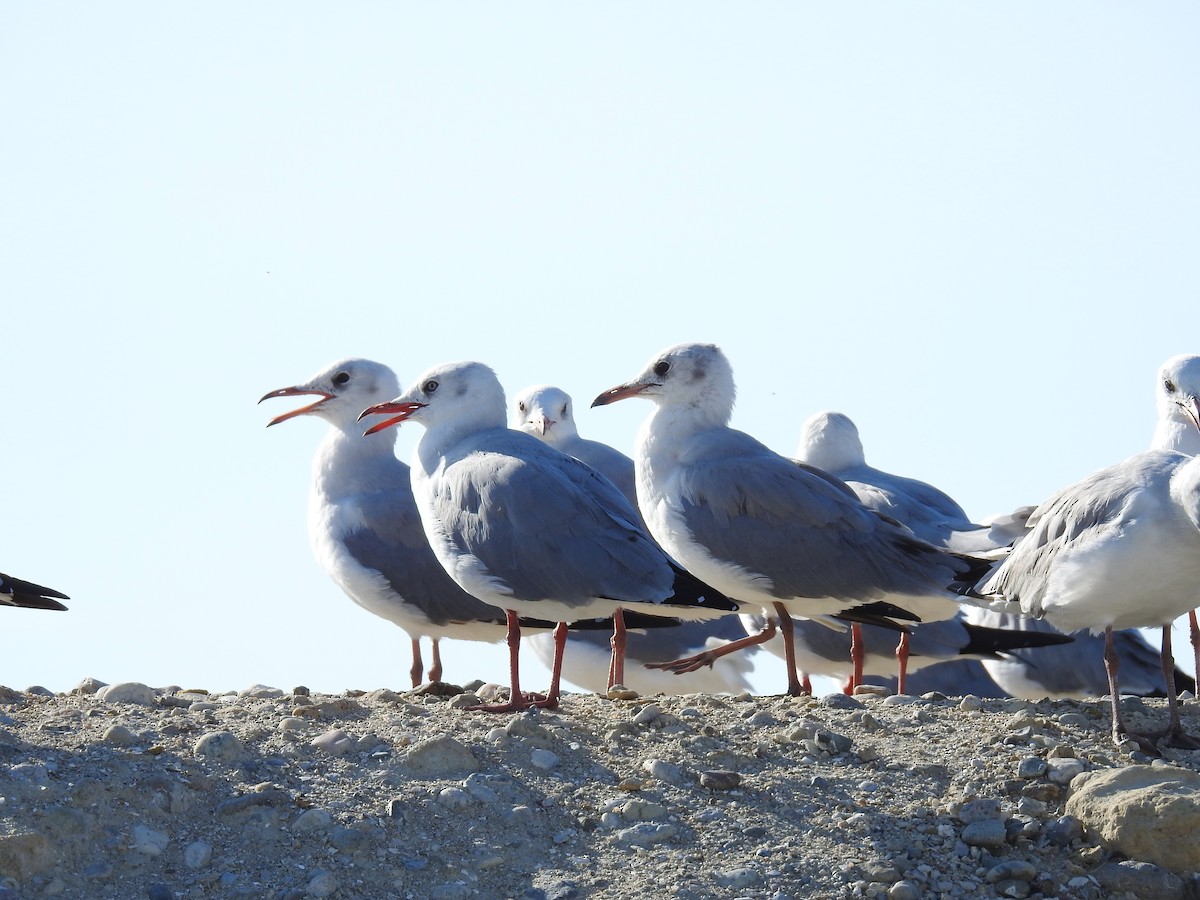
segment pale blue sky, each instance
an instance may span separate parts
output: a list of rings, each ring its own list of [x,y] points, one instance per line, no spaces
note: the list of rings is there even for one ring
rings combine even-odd
[[[872,464],[939,484],[978,518],[1032,501],[1147,444],[1153,427],[1153,371],[1170,354],[1197,351],[1200,226],[1200,8],[1191,3],[1005,3],[323,4],[5,4],[0,10],[0,287],[7,379],[2,570],[72,594],[69,614],[5,613],[0,683],[67,689],[85,676],[226,689],[257,682],[329,690],[405,685],[408,647],[400,631],[351,605],[315,565],[304,532],[309,463],[324,424],[304,419],[267,432],[258,397],[349,354],[387,361],[406,384],[430,364],[473,357],[494,366],[511,393],[530,383],[554,382],[576,396],[581,432],[628,451],[646,405],[585,410],[590,397],[635,373],[657,349],[684,340],[716,340],[731,356],[741,391],[734,424],[789,453],[811,411],[837,408],[857,420]],[[506,679],[503,648],[461,644],[446,653],[450,677]],[[783,677],[768,666],[760,688],[778,692]],[[403,428],[398,449],[406,459],[419,432]],[[527,685],[544,680],[529,653]]]

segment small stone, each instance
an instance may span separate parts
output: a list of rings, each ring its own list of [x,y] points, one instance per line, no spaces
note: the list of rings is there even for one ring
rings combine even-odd
[[[302,730],[306,728],[307,724],[302,717],[294,716],[286,716],[279,721],[278,729],[283,732],[288,732]]]
[[[826,695],[820,698],[819,702],[822,707],[830,709],[841,710],[856,710],[865,708],[863,703],[855,698],[839,692]]]
[[[113,724],[103,734],[101,739],[103,743],[124,747],[132,746],[138,742],[137,736],[126,726],[119,724]]]
[[[642,821],[666,817],[667,811],[665,807],[655,802],[638,799],[632,799],[626,801],[619,809],[620,814],[626,821]]]
[[[451,697],[447,704],[449,708],[457,710],[469,710],[483,705],[482,699],[476,694],[469,692],[463,692]]]
[[[959,708],[964,711],[971,712],[976,712],[982,710],[983,706],[982,700],[974,695],[969,694],[962,697],[959,703]]]
[[[631,721],[636,725],[648,725],[660,717],[661,711],[659,707],[655,704],[651,703],[642,708],[639,712],[632,717]]]
[[[333,823],[332,815],[325,810],[318,807],[313,807],[300,814],[292,824],[291,829],[296,832],[303,832],[323,830],[328,829]]]
[[[326,872],[318,872],[308,883],[305,889],[308,896],[319,898],[324,898],[332,896],[338,890],[339,886],[336,878],[330,873]]]
[[[256,684],[238,693],[238,697],[265,699],[273,699],[285,697],[285,693],[280,689],[260,684]]]
[[[153,882],[147,886],[147,900],[174,900],[175,896],[174,891],[167,884],[160,882]]]
[[[150,856],[159,856],[165,849],[169,842],[169,836],[165,833],[157,831],[143,825],[135,825],[131,832],[131,850]]]
[[[228,731],[218,731],[205,734],[194,745],[193,751],[196,756],[219,762],[235,762],[241,759],[245,752],[241,741],[232,733]]]
[[[717,882],[725,887],[737,890],[746,888],[761,883],[762,877],[758,871],[750,867],[740,867],[720,873],[716,876]]]
[[[1078,775],[1085,771],[1086,767],[1084,762],[1078,759],[1069,757],[1063,757],[1047,759],[1047,779],[1053,783],[1061,785],[1067,785]]]
[[[711,790],[727,791],[738,788],[741,783],[741,777],[739,773],[727,770],[710,770],[700,774],[700,785]]]
[[[1018,763],[1017,772],[1018,777],[1024,779],[1031,779],[1038,778],[1045,774],[1047,770],[1047,765],[1045,761],[1038,757],[1028,757],[1023,759]]]
[[[682,779],[682,771],[678,765],[659,759],[652,759],[643,761],[643,770],[652,777],[662,782],[670,784],[678,784]]]
[[[993,848],[1004,847],[1007,843],[1007,832],[1003,821],[996,819],[971,822],[962,830],[961,839],[966,845]]]
[[[1124,894],[1136,897],[1140,900],[1172,900],[1183,896],[1184,881],[1172,872],[1150,863],[1127,860],[1116,862],[1107,862],[1090,873],[1111,894]]]
[[[108,684],[93,677],[86,677],[75,686],[70,692],[85,695],[93,695],[99,692],[103,688]]]
[[[532,765],[539,769],[548,770],[554,768],[559,764],[560,760],[559,756],[550,750],[539,748],[532,751],[530,760]]]
[[[615,684],[611,687],[607,689],[606,696],[608,700],[635,700],[640,696],[638,692],[621,684]]]
[[[318,736],[311,741],[310,745],[319,750],[332,756],[341,756],[355,749],[356,741],[341,729],[333,729]]]
[[[1025,860],[1011,859],[1002,862],[992,867],[985,876],[986,882],[994,884],[1001,881],[1014,879],[1029,882],[1033,881],[1037,873],[1035,867]]]
[[[676,834],[678,829],[673,825],[666,824],[658,825],[647,823],[643,823],[618,831],[615,837],[616,843],[644,847],[653,846],[672,839]]]
[[[440,736],[415,744],[405,756],[403,761],[406,769],[420,776],[440,776],[463,772],[473,772],[478,770],[479,763],[469,748],[451,737]]]
[[[485,777],[476,773],[469,776],[463,783],[464,788],[476,801],[487,804],[499,802],[499,795],[487,783]]]
[[[212,853],[212,849],[211,845],[203,841],[194,841],[185,848],[183,856],[185,866],[192,869],[200,868],[208,864],[211,859]]]
[[[124,682],[110,685],[97,692],[98,699],[110,704],[123,703],[151,706],[156,704],[156,696],[154,690],[147,685],[136,682]]]
[[[530,715],[515,716],[505,728],[506,734],[513,738],[520,739],[532,746],[547,748],[553,746],[556,742],[554,736],[547,728],[535,721]]]
[[[470,794],[465,790],[459,787],[448,787],[442,789],[437,796],[438,803],[447,808],[452,809],[463,809],[471,805],[473,801]]]
[[[1032,887],[1029,881],[1016,879],[1005,879],[994,883],[994,889],[998,896],[1020,900],[1029,896],[1032,891]]]
[[[979,798],[963,804],[957,816],[959,820],[965,824],[993,820],[1002,820],[1003,816],[999,800],[991,798]]]
[[[1068,846],[1074,841],[1082,837],[1083,833],[1083,827],[1079,819],[1072,815],[1066,815],[1051,821],[1044,826],[1044,833],[1047,839],[1052,843],[1059,846]]]
[[[922,893],[918,885],[911,881],[905,880],[901,880],[892,885],[887,894],[888,900],[921,900]]]

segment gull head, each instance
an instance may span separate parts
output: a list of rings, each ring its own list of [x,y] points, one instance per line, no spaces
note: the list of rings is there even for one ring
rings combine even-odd
[[[571,398],[564,390],[548,385],[526,387],[517,396],[513,405],[511,424],[513,428],[526,432],[551,445],[559,444],[577,435],[577,428],[574,422]]]
[[[849,417],[839,412],[825,411],[810,416],[803,424],[797,457],[800,461],[824,470],[834,472],[865,465],[865,455],[857,427]]]
[[[505,401],[503,389],[494,371],[483,363],[467,361],[439,365],[424,372],[407,391],[390,401],[373,405],[362,411],[359,420],[373,414],[390,416],[370,427],[365,433],[372,434],[409,420],[422,424],[429,430],[445,427],[462,434],[485,429],[505,427]]]
[[[627,382],[602,393],[593,402],[592,406],[602,406],[631,397],[646,397],[662,408],[691,409],[700,417],[727,423],[731,415],[736,393],[731,364],[718,346],[705,343],[686,343],[673,346],[655,355],[639,375]]]
[[[340,428],[353,425],[364,407],[394,396],[399,392],[399,382],[393,371],[385,365],[367,359],[351,358],[338,361],[326,367],[303,383],[268,392],[258,402],[272,398],[300,396],[317,396],[315,402],[276,416],[268,422],[268,427],[299,416],[315,415]]]
[[[1158,427],[1155,444],[1162,449],[1170,449],[1195,455],[1200,451],[1200,356],[1183,354],[1175,356],[1167,360],[1160,368],[1157,375],[1156,400],[1158,415]]]

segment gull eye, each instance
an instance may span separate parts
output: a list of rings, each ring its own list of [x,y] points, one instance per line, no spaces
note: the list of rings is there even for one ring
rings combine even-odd
[[[665,360],[660,360],[654,367],[654,373],[658,376],[665,376],[670,369],[670,363]]]
[[[433,393],[440,386],[436,380],[430,379],[422,386],[423,393],[429,394]]]
[[[1164,381],[1164,387],[1167,393],[1173,393],[1177,390],[1176,385],[1172,380],[1168,379]]]
[[[341,386],[346,384],[350,381],[350,377],[349,373],[342,371],[335,375],[332,380],[335,385]]]
[[[561,410],[560,416],[565,419],[568,413],[568,408],[566,404],[564,404]]]
[[[526,410],[526,405],[523,401],[518,403],[518,411],[524,413]]]

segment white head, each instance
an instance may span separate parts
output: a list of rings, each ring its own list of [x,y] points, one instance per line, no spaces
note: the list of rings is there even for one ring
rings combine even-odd
[[[270,398],[311,395],[319,398],[316,402],[277,416],[269,422],[268,427],[302,415],[318,416],[341,430],[358,434],[360,430],[356,423],[361,410],[394,396],[399,392],[399,382],[394,372],[386,365],[366,359],[351,358],[338,361],[323,369],[303,383],[269,392],[261,398],[259,402]]]
[[[710,424],[727,424],[732,414],[736,393],[731,365],[722,351],[715,344],[687,343],[671,347],[654,356],[640,375],[632,380],[602,393],[591,405],[605,405],[633,396],[649,398],[662,409],[686,410],[695,418]]]
[[[807,419],[803,425],[797,458],[801,461],[830,472],[834,472],[865,465],[865,455],[857,427],[849,417],[839,412],[826,411],[817,413]]]
[[[376,404],[362,411],[360,418],[376,414],[392,416],[370,427],[366,433],[371,434],[408,420],[420,423],[428,430],[445,428],[459,436],[490,428],[505,428],[505,399],[503,389],[494,371],[483,363],[467,361],[445,364],[431,368],[421,375],[408,390],[388,402]]]
[[[572,399],[564,390],[548,385],[527,387],[517,395],[513,405],[512,427],[529,433],[551,445],[557,445],[578,435],[577,428],[573,419]]]
[[[1200,356],[1190,355],[1177,355],[1167,360],[1158,371],[1156,389],[1156,401],[1158,416],[1154,442],[1156,448],[1174,450],[1192,455],[1200,454]]]

